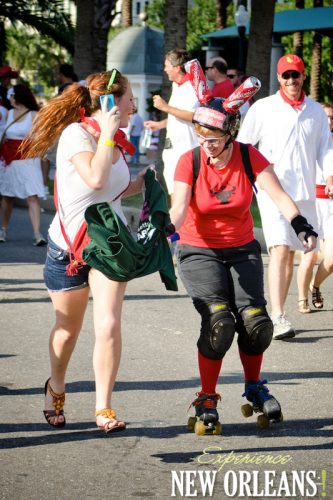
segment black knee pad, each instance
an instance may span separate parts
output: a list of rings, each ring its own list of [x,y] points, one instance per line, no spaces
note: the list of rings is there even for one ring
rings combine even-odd
[[[273,324],[266,310],[265,306],[249,306],[242,311],[241,316],[242,325],[240,325],[238,340],[239,347],[243,353],[256,355],[263,353],[269,346],[272,340],[273,332]]]
[[[201,334],[197,344],[199,350],[202,355],[210,359],[222,359],[231,346],[235,333],[235,320],[227,305],[223,303],[215,303],[209,305],[207,310],[208,311],[202,314],[202,325]]]

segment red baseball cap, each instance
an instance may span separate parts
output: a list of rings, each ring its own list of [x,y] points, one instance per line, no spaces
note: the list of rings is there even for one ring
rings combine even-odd
[[[303,73],[305,68],[304,69],[304,64],[302,59],[296,55],[292,54],[288,54],[283,56],[279,59],[279,60],[277,64],[277,72],[278,74],[282,74],[286,71],[291,70],[295,70],[299,72],[299,73]]]
[[[14,70],[9,66],[2,66],[4,67],[0,67],[0,78],[18,78],[19,74],[20,73]]]

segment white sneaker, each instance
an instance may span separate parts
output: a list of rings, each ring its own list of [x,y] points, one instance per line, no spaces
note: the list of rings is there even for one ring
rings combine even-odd
[[[48,243],[47,242],[41,233],[37,233],[34,235],[34,239],[33,244],[35,246],[44,246]]]
[[[6,242],[6,230],[4,229],[0,229],[0,241],[1,243]]]
[[[277,340],[281,339],[292,338],[295,336],[295,331],[292,327],[291,324],[286,318],[284,314],[280,314],[273,322],[274,331],[273,332],[273,339]]]

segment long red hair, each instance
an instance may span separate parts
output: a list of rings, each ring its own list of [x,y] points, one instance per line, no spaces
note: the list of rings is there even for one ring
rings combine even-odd
[[[74,83],[67,87],[62,94],[51,99],[37,114],[33,122],[33,125],[28,136],[21,146],[22,156],[26,158],[40,157],[44,157],[49,149],[52,147],[65,128],[72,123],[80,121],[80,109],[84,108],[86,116],[89,116],[101,107],[99,98],[101,95],[111,93],[118,97],[122,96],[126,91],[128,80],[121,73],[117,71],[113,84],[108,88],[110,77],[112,72],[108,71],[90,75],[86,80],[86,86],[79,83]]]

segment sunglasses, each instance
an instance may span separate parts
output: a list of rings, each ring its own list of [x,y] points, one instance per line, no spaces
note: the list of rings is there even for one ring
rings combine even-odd
[[[210,146],[217,147],[222,139],[224,138],[224,135],[220,137],[209,137],[201,136],[200,134],[196,134],[198,139],[199,144],[204,144],[205,142]]]
[[[301,74],[300,72],[296,71],[286,71],[281,75],[283,79],[287,80],[291,78],[293,79],[297,79],[300,78]]]
[[[228,79],[229,78],[234,78],[238,76],[235,74],[227,74]]]
[[[212,66],[208,66],[210,67],[206,67],[205,70],[211,69],[214,67]]]

